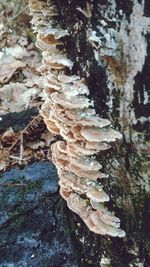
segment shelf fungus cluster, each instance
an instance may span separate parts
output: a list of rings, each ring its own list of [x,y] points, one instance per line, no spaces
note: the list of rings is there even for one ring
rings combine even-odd
[[[67,58],[63,44],[63,39],[68,33],[68,31],[53,27],[53,20],[57,15],[55,7],[49,2],[30,0],[30,9],[33,16],[32,22],[34,29],[37,33],[37,45],[43,52],[43,64],[40,70],[44,76],[45,92],[45,102],[40,110],[49,131],[56,135],[62,136],[62,141],[57,141],[51,145],[53,161],[57,168],[59,177],[60,193],[62,197],[66,200],[69,208],[80,216],[90,230],[98,234],[122,237],[126,234],[120,227],[120,219],[117,217],[105,207],[104,203],[109,201],[109,197],[104,191],[101,183],[99,182],[101,178],[108,178],[106,174],[101,171],[102,166],[96,159],[95,155],[101,151],[109,149],[111,142],[115,142],[117,139],[121,139],[121,134],[111,128],[109,120],[98,117],[94,109],[94,103],[88,97],[89,91],[83,79],[78,76],[70,74],[73,66],[73,62]]]

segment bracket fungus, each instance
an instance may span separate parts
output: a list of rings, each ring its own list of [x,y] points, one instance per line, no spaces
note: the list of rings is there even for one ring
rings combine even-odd
[[[37,45],[43,52],[43,65],[40,69],[44,76],[45,94],[46,100],[41,109],[41,113],[49,131],[62,136],[65,141],[57,141],[51,145],[53,161],[57,168],[59,177],[60,193],[62,197],[66,200],[69,208],[80,216],[90,230],[98,234],[122,237],[125,236],[125,232],[120,229],[120,220],[111,212],[105,207],[104,203],[109,201],[109,196],[104,192],[102,184],[99,182],[99,178],[109,178],[106,174],[100,171],[102,167],[100,163],[96,160],[95,155],[101,151],[107,150],[111,147],[110,143],[122,138],[120,133],[110,127],[110,121],[97,116],[94,107],[94,103],[88,98],[89,90],[85,83],[84,79],[75,75],[71,75],[71,70],[73,66],[73,62],[67,58],[63,44],[62,37],[69,35],[68,31],[53,26],[53,18],[57,16],[57,10],[51,1],[45,2],[38,0],[29,0],[32,19],[33,28],[37,33]]]

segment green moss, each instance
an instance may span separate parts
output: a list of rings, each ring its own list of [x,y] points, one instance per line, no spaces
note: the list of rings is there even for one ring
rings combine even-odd
[[[32,42],[35,46],[36,40],[36,35],[32,32],[34,31],[29,30],[27,33],[28,37]]]
[[[41,189],[43,184],[43,181],[41,180],[37,180],[39,181],[26,181],[24,186],[21,187],[18,193],[20,195],[26,195],[27,193],[34,192],[36,188],[36,191]]]
[[[15,221],[15,229],[20,228],[25,219],[24,218],[23,214],[18,214]]]
[[[145,173],[149,173],[150,171],[150,161],[144,161],[142,165],[142,172]]]
[[[147,252],[150,258],[150,240],[148,239],[149,240],[145,240],[145,247]]]

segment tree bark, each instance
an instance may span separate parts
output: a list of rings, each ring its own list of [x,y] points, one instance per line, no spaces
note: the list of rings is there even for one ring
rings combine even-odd
[[[90,91],[90,98],[94,100],[96,110],[100,117],[109,118],[115,128],[119,130],[123,135],[123,139],[122,143],[114,146],[110,152],[99,156],[99,161],[103,163],[104,171],[109,174],[110,179],[103,181],[104,189],[110,196],[109,208],[114,211],[121,220],[121,226],[126,232],[126,237],[122,239],[96,235],[89,231],[78,216],[67,210],[67,215],[69,220],[71,231],[71,235],[74,241],[75,250],[78,256],[80,266],[109,266],[101,262],[101,257],[110,259],[110,266],[118,267],[137,266],[150,266],[150,239],[149,221],[150,209],[149,205],[150,201],[150,186],[148,178],[149,170],[149,160],[148,151],[150,150],[149,143],[149,117],[150,106],[149,102],[150,82],[150,34],[149,30],[150,24],[150,4],[148,0],[142,1],[99,0],[91,1],[83,0],[85,1],[63,0],[56,0],[52,2],[57,6],[58,14],[55,23],[64,29],[67,29],[70,35],[64,38],[65,46],[68,57],[75,63],[71,74],[78,74],[85,79]]]

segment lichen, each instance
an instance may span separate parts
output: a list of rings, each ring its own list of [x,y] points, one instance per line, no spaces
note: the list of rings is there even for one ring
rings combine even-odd
[[[116,2],[112,1],[108,9],[103,9],[99,8],[99,15],[101,19],[99,19],[96,31],[91,29],[87,33],[87,38],[92,45],[96,61],[101,65],[106,66],[107,78],[107,83],[109,90],[109,94],[107,98],[107,104],[109,108],[109,113],[113,115],[115,105],[114,100],[119,91],[120,98],[119,101],[120,104],[118,108],[120,114],[118,114],[119,120],[126,142],[129,143],[134,139],[134,132],[131,133],[132,125],[136,125],[139,121],[143,125],[146,119],[146,123],[150,119],[146,117],[136,117],[133,107],[135,77],[142,71],[147,53],[147,46],[146,37],[150,29],[150,18],[144,16],[144,1],[140,4],[137,0],[133,0],[133,5],[132,12],[130,15],[130,21],[128,22],[127,18],[121,10],[117,14]],[[146,105],[148,98],[147,91],[144,90],[144,105]],[[110,21],[113,22],[110,27]]]

